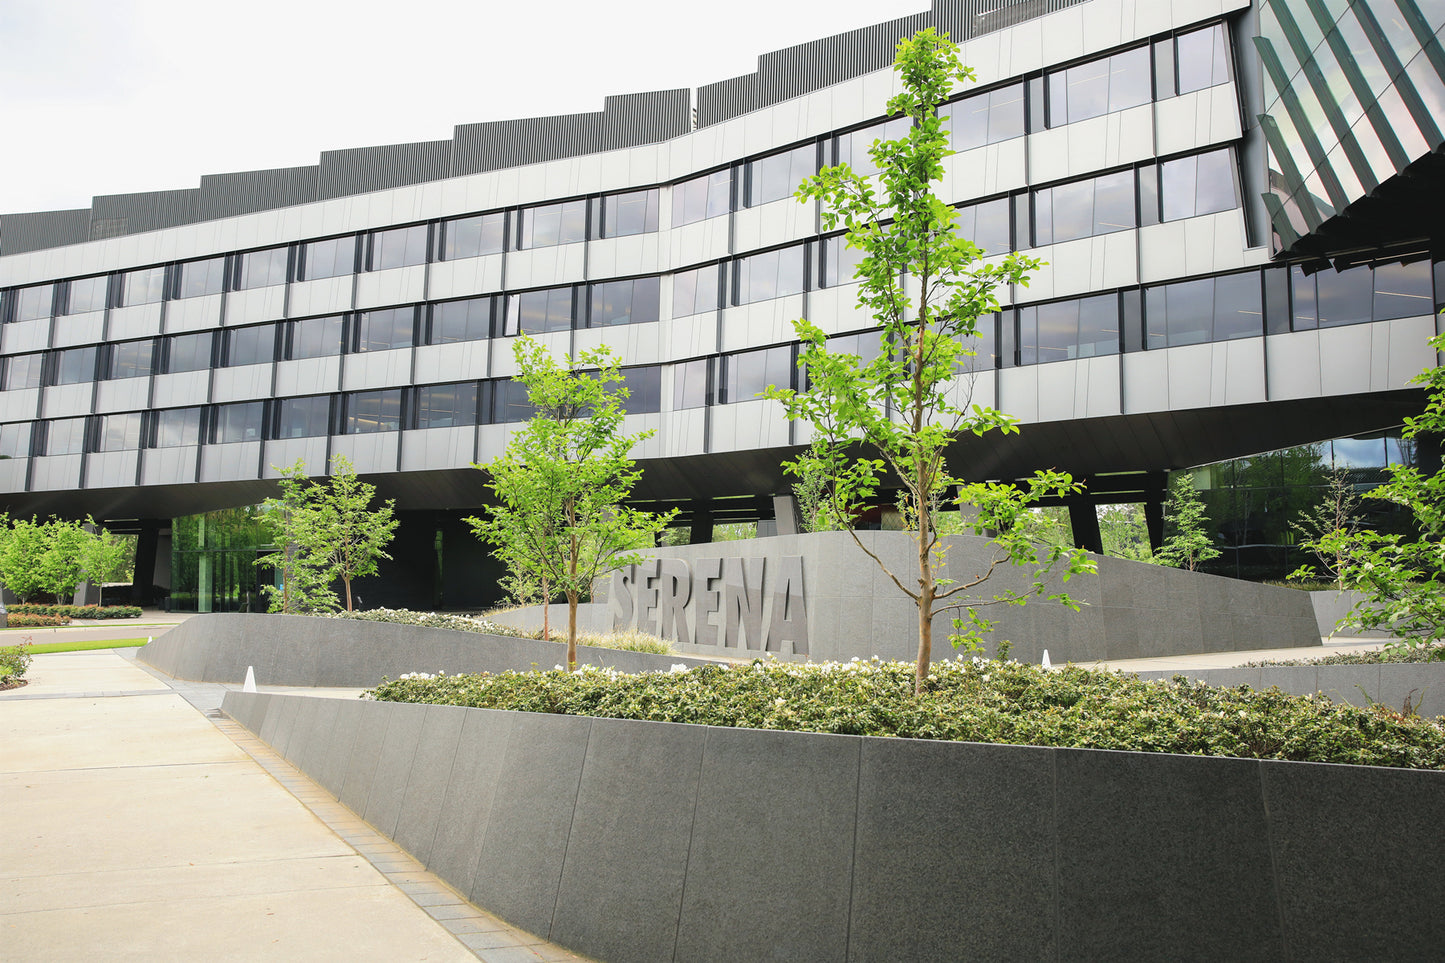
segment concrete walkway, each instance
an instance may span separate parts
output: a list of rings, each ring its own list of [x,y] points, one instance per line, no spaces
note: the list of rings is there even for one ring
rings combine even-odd
[[[492,963],[579,960],[578,956],[510,927],[472,906],[247,732],[215,712],[226,687],[169,682],[112,650],[35,656],[24,688],[0,693],[0,960],[484,960]]]
[[[1250,650],[1097,662],[1075,663],[1080,666],[1132,672],[1163,670],[1181,671],[1236,667],[1250,662],[1313,659],[1341,653],[1371,651],[1384,648],[1391,640],[1377,637],[1357,638],[1337,636],[1323,639],[1323,645],[1316,647]]]

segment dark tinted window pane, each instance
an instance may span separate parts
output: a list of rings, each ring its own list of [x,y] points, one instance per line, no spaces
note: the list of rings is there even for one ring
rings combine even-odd
[[[1357,267],[1341,272],[1330,270],[1321,271],[1316,276],[1319,318],[1319,327],[1339,326],[1367,322],[1371,319],[1373,307],[1373,281],[1371,272],[1368,267]]]
[[[1215,318],[1213,340],[1220,341],[1243,337],[1257,337],[1264,333],[1261,285],[1261,278],[1258,272],[1246,273],[1215,278],[1214,307]]]
[[[655,413],[661,411],[661,366],[654,365],[623,369],[624,383],[630,396],[621,404],[624,411],[630,414],[642,414]]]
[[[747,206],[752,207],[793,196],[803,179],[816,173],[816,147],[811,143],[792,150],[762,158],[749,163],[748,168],[749,181]]]
[[[1373,315],[1376,320],[1430,315],[1433,311],[1433,300],[1430,265],[1428,261],[1422,261],[1407,265],[1383,265],[1374,270],[1374,300]]]
[[[1316,292],[1316,284],[1314,275],[1308,275],[1298,266],[1292,266],[1290,270],[1290,282],[1293,310],[1291,328],[1296,331],[1314,329],[1318,327],[1318,312]]]
[[[1212,338],[1213,326],[1214,282],[1211,278],[1195,281],[1183,282],[1165,286],[1167,341],[1169,347],[1207,342]]]
[[[30,422],[0,425],[0,458],[17,458],[28,457],[30,453],[32,433]]]
[[[56,352],[55,384],[60,385],[84,383],[95,380],[96,368],[97,348],[93,346],[68,349]]]
[[[844,234],[824,239],[822,247],[823,254],[822,287],[831,287],[856,282],[856,268],[866,253],[861,249],[847,247]],[[972,214],[971,209],[965,212],[968,217]]]
[[[181,299],[222,293],[224,283],[225,257],[217,257],[204,260],[188,262],[179,266],[180,278],[177,296]]]
[[[750,256],[738,260],[738,304],[746,304],[799,293],[804,290],[804,247],[800,245]]]
[[[673,318],[681,318],[717,310],[719,306],[719,282],[720,270],[718,265],[710,265],[694,270],[676,273],[673,280]]]
[[[120,379],[147,376],[153,374],[154,340],[144,340],[120,343],[112,346],[110,368],[108,375],[110,379]]]
[[[1168,317],[1166,291],[1165,287],[1150,287],[1144,291],[1144,300],[1146,327],[1145,349],[1155,349],[1168,347],[1167,326]]]
[[[498,424],[516,423],[530,419],[535,412],[535,408],[530,404],[526,387],[523,383],[508,378],[494,383],[494,402],[491,423]]]
[[[70,280],[66,313],[71,315],[102,310],[106,307],[107,293],[109,280],[106,276]]]
[[[1144,348],[1143,298],[1138,288],[1121,292],[1120,318],[1123,337],[1123,351],[1128,352],[1135,352]]]
[[[658,227],[658,212],[660,201],[660,192],[656,189],[608,195],[604,200],[603,237],[628,236],[656,231]]]
[[[1287,333],[1290,329],[1289,298],[1289,275],[1287,270],[1281,267],[1270,267],[1263,272],[1266,327],[1267,333],[1273,334]]]
[[[1159,194],[1159,167],[1153,163],[1140,167],[1137,173],[1139,201],[1140,226],[1149,226],[1160,223],[1161,217]]]
[[[274,324],[265,324],[227,330],[226,341],[225,364],[229,366],[238,366],[254,364],[269,363],[275,360],[275,334],[276,328]]]
[[[160,302],[164,296],[165,267],[154,267],[127,272],[122,276],[121,305],[126,306]]]
[[[1226,149],[1166,162],[1161,165],[1163,220],[1169,221],[1231,209],[1237,206],[1231,152]]]
[[[56,420],[46,423],[46,442],[45,455],[60,455],[77,454],[85,451],[86,430],[87,418],[79,418]]]
[[[1094,206],[1095,184],[1093,179],[1041,190],[1035,193],[1035,240],[1040,245],[1062,242],[1092,236],[1094,229]]]
[[[328,433],[330,402],[329,396],[322,396],[281,399],[277,404],[277,428],[276,437],[281,439],[320,436]]]
[[[731,169],[724,169],[676,184],[672,189],[672,200],[673,210],[672,225],[676,227],[729,213],[731,200]]]
[[[533,334],[571,329],[572,323],[573,288],[567,287],[528,292],[508,296],[507,333],[512,334],[520,333]]]
[[[155,436],[153,446],[158,448],[186,446],[199,444],[202,408],[197,407],[164,410],[157,413],[155,421]]]
[[[444,221],[441,259],[450,260],[499,253],[504,249],[505,216],[502,212]]]
[[[415,307],[408,307],[362,312],[355,316],[358,332],[356,348],[359,352],[375,351],[411,347],[414,342]]]
[[[1104,295],[1079,300],[1079,329],[1077,349],[1077,357],[1088,357],[1117,354],[1119,350],[1120,328],[1117,295]]]
[[[421,386],[416,391],[416,413],[413,420],[417,429],[467,426],[475,424],[477,419],[477,382],[465,382],[452,384]]]
[[[211,367],[212,345],[212,332],[173,336],[168,339],[167,373],[175,373],[202,370]]]
[[[770,385],[792,388],[794,371],[791,346],[781,346],[761,350],[745,352],[730,356],[725,359],[725,404],[754,400]]]
[[[291,360],[334,356],[341,353],[343,324],[343,315],[298,320],[290,322],[289,344],[286,358]]]
[[[874,142],[880,140],[902,140],[911,128],[911,120],[904,116],[859,130],[837,136],[837,164],[849,164],[855,174],[866,176],[876,173],[879,169],[869,152]]]
[[[40,387],[43,369],[43,353],[29,354],[11,356],[5,359],[3,389],[8,390]]]
[[[587,201],[583,199],[527,209],[522,212],[521,249],[527,249],[577,242],[586,240],[586,221]]]
[[[428,227],[424,224],[375,232],[371,236],[371,244],[369,269],[375,271],[424,264],[427,259]]]
[[[653,322],[660,319],[660,280],[656,276],[631,280],[604,282],[592,285],[590,326]]]
[[[1229,59],[1227,42],[1222,24],[1177,37],[1178,91],[1182,94],[1229,82]]]
[[[348,434],[400,430],[402,389],[390,389],[379,391],[355,392],[345,396],[345,420],[342,431]]]
[[[674,392],[673,410],[682,410],[706,406],[712,402],[708,384],[709,359],[704,358],[679,364],[673,366]]]
[[[487,339],[491,334],[492,297],[484,297],[434,304],[431,308],[431,325],[428,344],[452,343]]]
[[[52,313],[54,289],[52,283],[13,290],[8,296],[15,304],[14,321],[24,321],[50,317]]]
[[[353,235],[306,243],[301,246],[301,280],[311,280],[329,278],[355,273],[356,239]]]
[[[241,255],[237,284],[238,290],[245,290],[261,287],[283,284],[287,279],[287,269],[288,249],[283,247],[251,252]]]
[[[255,401],[216,406],[213,410],[212,442],[218,444],[235,443],[261,440],[263,436],[264,424],[265,402]]]
[[[142,412],[131,412],[127,413],[106,415],[98,417],[97,434],[97,451],[107,452],[139,449],[141,442]]]

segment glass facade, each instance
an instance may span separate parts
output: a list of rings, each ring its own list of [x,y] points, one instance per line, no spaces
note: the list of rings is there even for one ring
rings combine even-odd
[[[256,565],[256,560],[272,551],[271,536],[263,524],[257,507],[244,507],[173,519],[171,527],[171,590],[165,605],[170,612],[265,612],[268,606],[260,587],[276,578],[274,573]]]

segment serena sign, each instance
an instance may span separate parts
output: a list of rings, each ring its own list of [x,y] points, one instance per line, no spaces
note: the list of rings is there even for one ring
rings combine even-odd
[[[808,653],[808,626],[801,555],[775,558],[705,558],[690,562],[675,558],[654,559],[613,572],[609,594],[614,629],[635,629],[680,643],[776,652]]]

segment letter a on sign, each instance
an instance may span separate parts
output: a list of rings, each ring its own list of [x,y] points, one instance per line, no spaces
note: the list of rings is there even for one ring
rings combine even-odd
[[[803,655],[808,653],[808,625],[801,556],[784,556],[780,561],[780,569],[774,579],[771,615],[767,646],[768,651],[782,651],[783,640],[791,642],[793,654]]]

